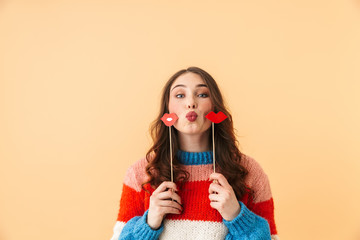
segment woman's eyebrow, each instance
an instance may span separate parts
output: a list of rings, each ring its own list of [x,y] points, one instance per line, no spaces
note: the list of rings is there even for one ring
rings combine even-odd
[[[179,85],[174,86],[172,90],[171,91],[175,89],[177,87],[185,87],[186,89],[186,86],[182,84],[177,84]],[[209,87],[205,84],[200,84],[196,85],[197,88],[202,87]]]

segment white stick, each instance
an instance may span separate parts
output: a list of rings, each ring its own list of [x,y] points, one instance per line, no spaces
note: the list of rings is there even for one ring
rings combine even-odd
[[[170,141],[170,156],[171,164],[170,162],[171,166],[171,182],[173,182],[173,167],[172,152],[172,148],[171,133],[171,126],[169,126]]]
[[[213,169],[214,173],[216,172],[215,169],[215,148],[214,133],[214,122],[212,122],[212,135],[213,149]]]

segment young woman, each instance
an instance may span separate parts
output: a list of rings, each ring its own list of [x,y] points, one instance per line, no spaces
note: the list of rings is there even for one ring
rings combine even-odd
[[[258,163],[252,158],[240,152],[234,133],[232,118],[223,101],[221,93],[214,79],[205,71],[196,67],[190,67],[174,74],[168,81],[163,90],[159,115],[151,127],[151,132],[154,143],[144,158],[139,160],[128,169],[123,186],[118,217],[114,229],[114,234],[111,240],[124,239],[212,239],[278,239],[274,218],[274,206],[268,178]],[[216,173],[213,172],[212,134],[211,121],[204,117],[211,111],[224,113],[227,117],[223,122],[214,125]],[[178,117],[172,128],[173,170],[174,182],[171,181],[169,128],[160,119],[166,113],[175,113]]]

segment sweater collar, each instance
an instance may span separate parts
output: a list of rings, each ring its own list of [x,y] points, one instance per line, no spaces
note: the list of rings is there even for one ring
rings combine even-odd
[[[177,152],[177,156],[180,163],[186,165],[198,165],[211,164],[213,160],[213,153],[212,151],[198,152],[188,152],[180,150]]]

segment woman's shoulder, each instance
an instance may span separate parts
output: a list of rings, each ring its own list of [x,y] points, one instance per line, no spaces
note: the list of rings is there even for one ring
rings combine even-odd
[[[252,157],[243,153],[242,152],[242,157],[241,162],[242,166],[246,168],[248,170],[248,174],[245,180],[245,183],[251,188],[255,191],[256,202],[261,201],[267,200],[271,197],[271,193],[269,180],[268,176],[265,172],[261,166],[258,161],[257,161]]]
[[[249,172],[250,175],[250,173],[254,175],[264,174],[266,175],[263,169],[257,160],[256,160],[252,157],[246,154],[242,153],[241,154],[241,165],[246,168]]]
[[[142,183],[146,182],[148,178],[147,174],[146,173],[146,167],[148,163],[148,162],[145,157],[143,157],[139,159],[128,168],[126,174],[124,181],[124,182],[127,186],[131,187],[137,191],[141,191],[141,187]]]
[[[147,159],[145,158],[147,157],[142,157],[136,161],[132,164],[130,166],[128,170],[131,170],[137,173],[140,173],[145,172],[145,169],[148,163]]]

